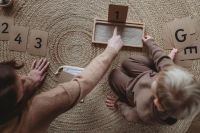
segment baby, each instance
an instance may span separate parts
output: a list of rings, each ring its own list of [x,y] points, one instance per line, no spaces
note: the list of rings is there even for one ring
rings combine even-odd
[[[148,36],[143,38],[143,44],[147,47],[149,54],[150,58],[143,56],[135,56],[129,58],[123,62],[120,69],[114,69],[111,73],[109,77],[109,83],[112,89],[118,97],[108,95],[106,102],[107,107],[119,109],[123,116],[129,121],[140,122],[144,122],[150,124],[157,124],[155,123],[171,125],[177,123],[177,120],[184,119],[190,116],[195,117],[199,112],[200,106],[200,86],[195,79],[193,75],[186,70],[174,64],[173,60],[177,51],[176,49],[173,49],[169,55],[167,56],[163,50],[155,43],[152,37]]]

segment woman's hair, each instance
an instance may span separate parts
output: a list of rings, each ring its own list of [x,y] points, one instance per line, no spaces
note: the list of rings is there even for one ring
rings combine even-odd
[[[19,69],[23,67],[23,65],[19,65],[13,60],[9,61],[0,63],[0,124],[2,119],[3,122],[3,118],[1,117],[5,117],[16,107],[17,103],[17,88],[16,84],[17,80],[17,76],[15,72],[16,69]]]
[[[191,74],[186,70],[178,66],[170,66],[165,68],[160,72],[158,76],[156,90],[156,94],[160,103],[162,108],[164,109],[167,114],[179,119],[183,119],[190,116],[195,116],[199,113],[200,109],[200,85],[195,79],[193,75]]]

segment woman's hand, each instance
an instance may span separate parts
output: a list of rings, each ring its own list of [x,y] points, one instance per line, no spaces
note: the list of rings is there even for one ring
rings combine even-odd
[[[121,40],[121,36],[119,35],[117,35],[117,27],[115,27],[112,38],[111,37],[108,41],[108,47],[112,47],[113,48],[118,52],[119,52],[123,45],[123,41]]]
[[[28,75],[33,81],[34,83],[34,87],[38,87],[40,84],[41,86],[41,84],[45,77],[47,73],[47,68],[48,70],[49,63],[46,58],[43,58],[37,61],[36,60],[32,63],[31,70]]]
[[[178,51],[178,49],[174,48],[173,48],[168,56],[173,60],[174,60],[175,56]]]
[[[105,102],[107,107],[111,109],[117,108],[117,104],[118,98],[117,97],[112,95],[108,95],[106,101]]]

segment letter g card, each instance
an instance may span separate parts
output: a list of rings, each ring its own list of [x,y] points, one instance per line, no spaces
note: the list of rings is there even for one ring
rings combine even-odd
[[[192,44],[189,43],[191,42],[190,39],[190,28],[187,22],[182,20],[183,19],[176,19],[171,23],[170,24],[170,28],[172,35],[172,39],[176,48],[181,49],[186,47]]]

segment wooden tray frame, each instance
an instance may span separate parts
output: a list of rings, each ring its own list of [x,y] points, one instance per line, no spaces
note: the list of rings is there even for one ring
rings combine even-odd
[[[108,21],[104,19],[100,19],[96,18],[95,20],[94,18],[93,32],[92,39],[92,43],[95,44],[107,44],[107,42],[95,41],[95,34],[96,28],[96,24],[97,24],[101,23],[99,24],[115,25],[120,26],[131,27],[135,27],[142,28],[143,30],[143,36],[144,34],[145,25],[144,23],[136,22],[130,22],[122,23],[112,22],[108,22]],[[143,47],[143,42],[142,44],[137,46],[133,46],[133,44],[124,44],[124,46],[132,47],[141,48]]]

